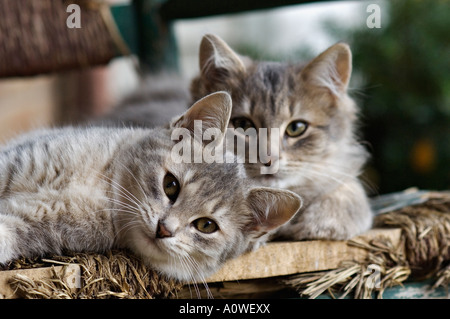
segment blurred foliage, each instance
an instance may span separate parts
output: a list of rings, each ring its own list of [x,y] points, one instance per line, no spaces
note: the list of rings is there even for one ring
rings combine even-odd
[[[324,21],[324,25],[332,37],[350,44],[353,52],[353,73],[351,87],[351,92],[361,109],[361,137],[373,156],[367,167],[364,178],[371,194],[378,194],[402,190],[414,186],[424,189],[450,189],[450,0],[411,0],[375,1],[361,1],[361,15],[364,21],[358,28],[345,29],[329,21]],[[307,61],[315,55],[310,48],[303,46],[292,52],[275,56],[251,43],[236,46],[237,51],[257,59],[277,61]],[[365,23],[371,13],[366,11],[367,5],[377,3],[381,8],[381,28],[369,28]]]
[[[362,79],[365,93],[361,100],[364,138],[372,145],[372,178],[378,186],[380,193],[395,191],[413,186],[417,186],[424,189],[450,189],[450,183],[450,11],[450,1],[395,0],[388,3],[389,7],[383,8],[381,29],[363,28],[347,32],[354,56],[353,64],[356,72]]]
[[[450,1],[397,0],[388,2],[381,10],[381,28],[375,29],[364,27],[354,30],[344,30],[334,27],[330,29],[338,38],[350,42],[353,54],[354,78],[363,81],[354,85],[363,88],[357,98],[361,111],[363,138],[368,142],[372,157],[366,176],[378,187],[378,193],[385,193],[415,186],[425,189],[450,189],[450,5]]]

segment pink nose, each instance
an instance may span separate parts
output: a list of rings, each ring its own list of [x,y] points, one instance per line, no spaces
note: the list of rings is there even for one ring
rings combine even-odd
[[[171,237],[173,236],[171,232],[167,229],[163,222],[159,221],[157,226],[156,237],[157,238],[164,238]]]

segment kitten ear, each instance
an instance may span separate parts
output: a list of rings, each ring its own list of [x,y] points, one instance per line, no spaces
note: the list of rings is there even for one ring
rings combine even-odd
[[[259,187],[251,190],[247,197],[247,204],[253,213],[254,220],[249,224],[249,230],[255,232],[260,235],[264,234],[281,226],[290,220],[299,210],[302,206],[302,199],[296,194],[290,191],[264,187]]]
[[[186,128],[192,133],[194,133],[194,121],[202,121],[202,133],[209,128],[218,128],[222,133],[224,135],[230,119],[232,107],[232,100],[230,95],[226,92],[217,92],[206,96],[195,103],[179,118],[170,124],[172,128]]]
[[[211,34],[206,34],[202,39],[200,46],[199,59],[199,63],[201,74],[209,81],[219,81],[224,79],[231,73],[245,72],[245,66],[242,60],[223,40],[216,36]]]
[[[337,43],[329,48],[314,59],[302,70],[301,77],[304,82],[317,86],[328,88],[334,95],[338,96],[346,92],[350,78],[352,69],[352,56],[350,48],[346,43]]]

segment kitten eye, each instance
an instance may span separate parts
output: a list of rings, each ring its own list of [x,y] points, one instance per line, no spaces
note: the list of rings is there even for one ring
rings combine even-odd
[[[172,202],[175,202],[177,198],[180,191],[180,185],[178,181],[171,173],[167,173],[164,178],[163,181],[163,188],[166,195]]]
[[[199,218],[192,223],[195,228],[199,231],[203,233],[209,234],[214,232],[218,230],[218,225],[212,220],[208,218]]]
[[[253,122],[247,118],[243,117],[237,117],[239,118],[235,118],[231,119],[231,122],[235,128],[242,128],[244,131],[248,129],[249,128],[255,128],[255,126]]]
[[[302,135],[306,130],[308,128],[308,124],[302,121],[293,121],[287,126],[286,130],[286,134],[290,137],[298,137]]]

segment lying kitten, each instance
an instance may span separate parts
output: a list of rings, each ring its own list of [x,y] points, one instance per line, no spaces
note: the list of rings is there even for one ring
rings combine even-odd
[[[29,257],[47,254],[61,254],[64,250],[102,252],[114,247],[130,249],[151,266],[167,276],[188,281],[202,280],[216,271],[224,262],[258,246],[266,235],[291,219],[301,206],[300,196],[288,191],[252,186],[246,180],[244,169],[237,163],[178,163],[171,152],[176,142],[170,138],[176,128],[185,128],[191,132],[195,120],[203,120],[203,128],[218,128],[223,137],[231,112],[231,100],[228,94],[219,92],[208,96],[197,102],[168,129],[62,128],[31,133],[0,149],[0,263],[4,264],[21,256]],[[200,141],[192,139],[192,143],[202,148],[207,146]]]
[[[248,164],[245,169],[251,178],[262,185],[285,188],[302,195],[305,203],[300,213],[288,224],[279,229],[277,236],[290,239],[347,239],[365,231],[371,227],[372,216],[366,195],[357,177],[368,155],[365,150],[356,140],[354,133],[357,107],[347,93],[347,88],[351,74],[351,51],[347,45],[340,43],[331,47],[306,65],[255,61],[237,54],[221,39],[213,35],[206,35],[202,40],[200,48],[200,74],[192,81],[191,88],[192,98],[196,99],[218,90],[224,90],[232,93],[233,105],[230,126],[243,129],[254,128],[280,128],[279,144],[280,148],[280,157],[271,159],[270,165],[279,164],[278,173],[270,175],[261,175],[260,170],[262,164]]]

